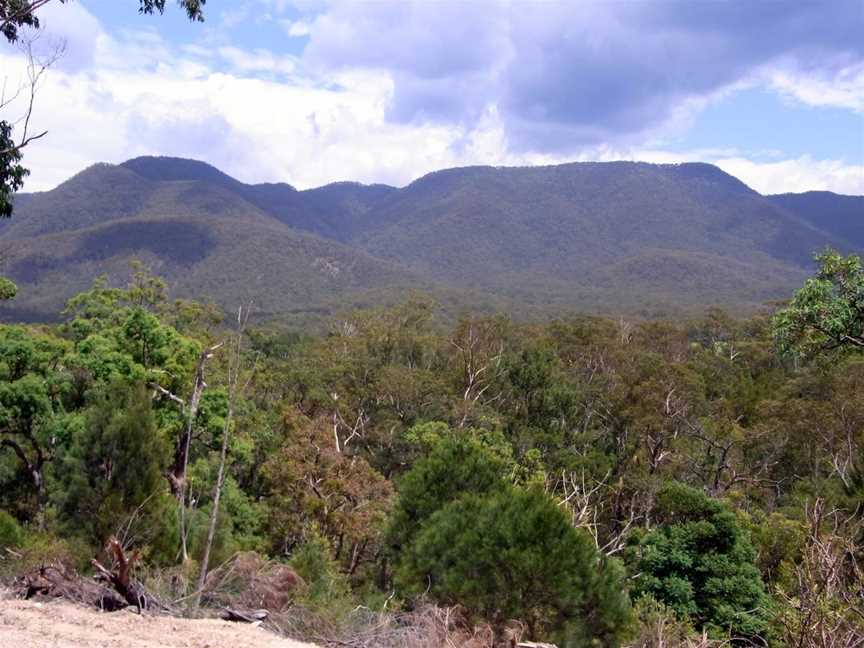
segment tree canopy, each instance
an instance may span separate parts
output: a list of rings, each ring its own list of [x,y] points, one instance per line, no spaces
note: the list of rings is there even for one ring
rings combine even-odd
[[[695,489],[674,482],[668,484],[658,493],[655,513],[657,526],[642,539],[638,546],[637,595],[647,595],[667,605],[683,617],[691,617],[697,624],[722,637],[731,632],[733,637],[760,640],[764,638],[770,616],[770,604],[765,592],[761,576],[755,565],[756,553],[747,533],[736,520],[735,514]]]
[[[796,292],[788,307],[778,312],[775,317],[775,333],[778,344],[783,351],[794,351],[807,354],[844,349],[864,350],[864,272],[860,256],[852,254],[846,257],[833,250],[827,250],[816,257],[819,267],[815,276],[807,280],[802,288]]]
[[[0,511],[0,539],[28,560],[44,560],[46,548],[73,559],[92,558],[109,534],[122,532],[177,599],[189,596],[207,546],[213,566],[237,556],[279,574],[292,565],[305,584],[291,595],[309,630],[349,628],[358,609],[393,610],[404,620],[433,606],[447,607],[463,632],[523,630],[523,638],[567,646],[598,645],[647,645],[674,632],[684,646],[706,632],[715,640],[774,646],[777,637],[801,635],[809,617],[840,624],[847,637],[862,633],[857,608],[864,443],[864,365],[859,354],[835,356],[833,363],[787,359],[778,351],[770,316],[738,320],[715,309],[688,321],[623,323],[593,316],[522,325],[476,314],[452,324],[434,324],[426,301],[345,314],[323,333],[270,322],[253,325],[237,350],[244,362],[243,389],[232,401],[224,341],[235,337],[208,305],[169,298],[169,287],[138,264],[124,283],[104,277],[70,300],[59,324],[0,324]]]

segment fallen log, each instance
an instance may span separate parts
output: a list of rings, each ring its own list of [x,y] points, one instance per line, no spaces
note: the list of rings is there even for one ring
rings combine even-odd
[[[24,575],[17,579],[15,593],[17,597],[27,599],[38,597],[60,598],[100,609],[106,611],[116,611],[128,607],[127,601],[112,589],[82,577],[72,570],[58,564],[40,566],[38,570]]]
[[[117,539],[112,537],[106,545],[106,550],[113,560],[110,570],[94,558],[90,563],[97,572],[94,578],[85,577],[59,563],[43,565],[37,569],[22,575],[16,580],[14,590],[17,597],[27,599],[37,597],[60,598],[106,611],[116,611],[132,606],[140,613],[144,610],[154,609],[169,612],[176,612],[150,593],[132,577],[132,570],[141,557],[137,551],[128,557]]]
[[[226,621],[250,623],[260,623],[267,619],[269,612],[265,609],[261,609],[248,611],[244,611],[226,607],[222,613],[221,618]]]

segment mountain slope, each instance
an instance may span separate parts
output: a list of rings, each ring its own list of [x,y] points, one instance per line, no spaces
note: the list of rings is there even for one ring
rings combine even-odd
[[[364,185],[354,182],[337,182],[322,187],[301,191],[285,183],[244,184],[203,162],[169,157],[139,157],[120,165],[151,181],[203,181],[229,190],[291,227],[345,242],[371,226],[376,226],[374,210],[383,200],[399,190],[386,185]]]
[[[843,241],[848,249],[864,249],[864,196],[847,196],[825,191],[813,191],[799,194],[783,194],[768,196],[767,199],[774,204],[786,210],[797,217]]]
[[[107,272],[121,282],[128,272],[128,259],[139,257],[167,279],[179,295],[208,296],[229,307],[253,297],[259,309],[270,313],[335,311],[348,305],[372,305],[416,289],[431,292],[453,309],[506,307],[519,312],[587,310],[609,313],[668,313],[717,303],[741,310],[787,296],[812,269],[811,253],[828,245],[864,251],[860,206],[864,198],[823,193],[764,197],[719,169],[708,164],[582,163],[530,168],[467,167],[433,172],[403,188],[343,182],[301,192],[286,184],[247,185],[200,161],[151,157],[133,159],[121,165],[95,165],[49,192],[18,196],[15,218],[0,229],[7,274],[21,285],[20,298],[0,312],[7,317],[45,318],[56,314],[68,296],[88,286],[96,275]]]
[[[801,280],[813,248],[834,243],[832,236],[778,210],[774,205],[733,177],[709,165],[653,165],[641,163],[582,163],[549,167],[452,169],[424,176],[379,206],[379,222],[390,224],[361,234],[355,241],[374,255],[400,262],[438,280],[518,294],[524,285],[535,291],[538,283],[567,282],[554,290],[576,296],[583,286],[619,291],[624,289],[663,301],[680,289],[680,301],[724,299],[736,291],[741,302],[783,295]],[[679,262],[688,255],[699,255],[692,259],[702,276],[716,280],[696,292],[679,283]]]
[[[120,282],[129,274],[128,260],[138,257],[169,282],[178,295],[212,297],[226,307],[253,300],[259,313],[278,313],[293,310],[314,310],[348,295],[381,288],[426,288],[430,285],[391,263],[372,258],[365,252],[289,228],[230,190],[226,184],[199,180],[154,181],[140,177],[126,193],[129,169],[99,166],[87,170],[53,191],[32,196],[0,236],[0,245],[7,246],[6,273],[19,284],[21,297],[3,309],[7,317],[48,318],[56,315],[70,295],[87,288],[98,274],[106,273]],[[59,208],[65,201],[89,195],[90,199],[81,198],[73,212]],[[93,189],[107,178],[105,191]],[[123,183],[110,184],[116,178]]]
[[[2,231],[4,237],[16,239],[61,231],[71,231],[79,228],[97,224],[109,219],[129,217],[138,212],[156,187],[154,183],[123,167],[105,164],[97,164],[74,176],[51,191],[16,196],[15,216]]]

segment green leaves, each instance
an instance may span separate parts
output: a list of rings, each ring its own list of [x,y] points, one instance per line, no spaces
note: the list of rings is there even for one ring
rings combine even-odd
[[[769,604],[759,572],[755,566],[756,552],[734,514],[719,503],[696,490],[674,482],[666,485],[658,494],[655,515],[659,525],[642,539],[638,546],[638,560],[633,569],[638,573],[636,596],[648,596],[668,606],[682,617],[690,617],[699,625],[721,635],[729,634],[757,639],[764,634],[769,616]]]
[[[178,4],[185,10],[190,20],[194,20],[200,22],[204,22],[203,10],[206,0],[178,0]],[[166,0],[140,0],[140,5],[139,12],[143,14],[153,14],[154,12],[163,13],[165,9]]]
[[[75,342],[75,352],[69,363],[85,370],[98,380],[109,380],[111,376],[123,376],[131,380],[156,383],[172,392],[184,389],[183,378],[189,374],[200,351],[198,343],[179,334],[175,328],[163,322],[160,313],[165,303],[164,284],[137,268],[137,270],[128,288],[110,288],[105,277],[98,277],[91,289],[70,299],[64,313],[70,318],[63,326],[64,333]]]
[[[603,563],[588,535],[574,529],[564,511],[539,488],[513,488],[503,476],[513,473],[512,460],[502,456],[498,447],[484,445],[483,436],[475,437],[471,430],[448,431],[436,425],[418,426],[417,433],[430,439],[430,451],[400,481],[398,499],[387,536],[397,563],[396,582],[409,593],[427,593],[444,604],[464,606],[472,616],[500,626],[513,617],[527,622],[532,634],[558,633],[567,637],[568,645],[614,645],[626,627],[630,609],[619,571]]]
[[[819,267],[815,277],[807,280],[804,285],[794,296],[789,306],[775,314],[774,329],[776,343],[781,351],[812,355],[837,349],[853,349],[864,350],[864,273],[860,256],[850,255],[845,258],[835,251],[829,249],[816,257]]]
[[[137,522],[132,530],[140,535],[139,542],[160,540],[159,536],[172,533],[171,518],[162,516],[170,501],[163,476],[169,457],[169,443],[156,427],[150,396],[143,385],[117,381],[100,391],[87,414],[86,424],[72,440],[71,447],[57,468],[58,487],[53,495],[62,521],[70,534],[82,536],[97,546],[128,523]]]
[[[0,121],[0,218],[10,218],[13,211],[13,195],[23,187],[24,180],[30,172],[20,164],[22,157],[22,151],[16,144],[12,137],[13,126],[6,121]],[[9,39],[9,33],[4,24],[4,33]]]
[[[626,629],[629,619],[629,605],[620,572],[604,564],[588,536],[572,527],[563,511],[540,489],[522,490],[508,487],[493,493],[465,495],[433,514],[422,526],[414,541],[406,548],[397,573],[397,582],[417,592],[427,590],[432,597],[447,605],[461,604],[472,615],[500,626],[510,619],[519,619],[527,624],[530,636],[536,638],[553,636],[566,637],[567,645],[615,646]]]
[[[17,286],[11,281],[0,276],[0,301],[5,301],[13,299],[17,293]]]
[[[506,474],[507,463],[473,439],[466,437],[444,438],[435,446],[428,456],[418,461],[399,483],[399,495],[388,533],[388,541],[395,552],[410,545],[422,524],[436,512],[451,502],[467,494],[483,494],[501,490],[507,485],[502,475]]]

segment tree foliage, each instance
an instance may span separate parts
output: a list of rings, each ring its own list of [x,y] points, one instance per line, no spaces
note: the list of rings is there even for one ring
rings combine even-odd
[[[186,12],[190,20],[195,20],[201,22],[204,20],[203,10],[206,0],[178,0],[177,4],[181,6]],[[139,11],[144,14],[152,14],[155,12],[163,13],[166,5],[166,0],[139,0],[140,4]]]
[[[573,528],[560,508],[541,491],[506,488],[486,495],[471,494],[461,497],[433,514],[423,525],[400,562],[397,580],[417,593],[425,591],[444,604],[465,606],[472,614],[502,627],[508,619],[519,619],[527,623],[531,637],[561,635],[569,646],[614,646],[623,634],[629,618],[629,606],[620,569],[603,562],[588,537]]]
[[[746,532],[737,521],[735,514],[695,489],[671,482],[659,492],[655,512],[657,527],[642,538],[638,546],[638,564],[637,595],[647,595],[668,606],[682,617],[692,619],[698,627],[704,627],[714,634],[726,635],[763,642],[770,617],[770,605],[756,564],[756,552]]]
[[[71,535],[80,535],[93,544],[103,543],[105,538],[114,535],[139,544],[154,544],[170,554],[173,528],[164,476],[169,444],[157,427],[150,396],[142,384],[130,384],[119,380],[111,383],[94,396],[82,426],[56,470],[57,485],[55,498],[61,521]]]
[[[506,463],[476,440],[463,437],[442,439],[427,456],[416,462],[411,470],[403,476],[398,485],[399,493],[388,531],[388,540],[394,551],[398,552],[411,545],[424,522],[435,513],[457,499],[468,494],[488,494],[501,490],[505,485]]]
[[[778,312],[775,318],[775,333],[778,345],[783,352],[795,351],[804,354],[810,354],[841,349],[864,349],[864,271],[860,257],[854,254],[844,257],[832,250],[827,250],[816,257],[819,267],[815,276],[807,280],[802,288],[796,292],[789,306]]]
[[[855,620],[812,590],[832,577],[816,559],[831,557],[843,578],[842,596],[857,592],[842,547],[856,547],[863,496],[864,365],[857,354],[837,356],[833,364],[788,360],[777,351],[771,317],[737,320],[717,310],[685,322],[633,322],[581,316],[528,325],[477,316],[436,324],[428,301],[344,314],[323,333],[258,322],[248,333],[231,365],[218,343],[232,336],[207,304],[170,301],[167,286],[139,265],[126,286],[102,278],[71,300],[59,325],[0,325],[0,505],[5,533],[25,552],[60,541],[84,546],[75,556],[97,551],[108,533],[123,533],[154,562],[172,565],[186,537],[189,561],[182,568],[192,581],[207,538],[225,444],[222,497],[211,553],[215,565],[238,551],[257,551],[295,566],[308,582],[297,602],[335,622],[360,606],[416,608],[425,594],[441,604],[460,605],[472,622],[530,627],[533,638],[568,645],[616,645],[631,628],[637,637],[658,637],[667,631],[686,641],[699,632],[757,642],[807,627],[797,601],[853,633]],[[188,497],[174,498],[167,475],[185,447],[188,438]],[[249,366],[228,423],[229,366]],[[208,350],[205,386],[193,414],[189,408],[202,350]],[[802,524],[817,496],[823,502],[825,535]],[[628,599],[639,609],[631,625]],[[767,624],[769,612],[786,625]],[[818,549],[830,538],[831,556]]]
[[[13,126],[5,121],[0,121],[0,217],[5,218],[11,217],[13,209],[13,195],[23,187],[24,181],[30,171],[21,165],[23,154],[12,137]]]

